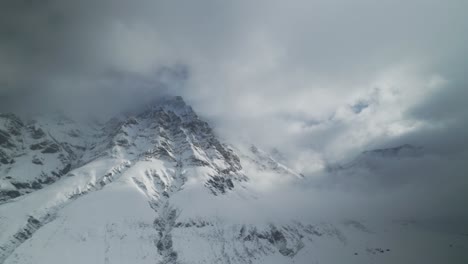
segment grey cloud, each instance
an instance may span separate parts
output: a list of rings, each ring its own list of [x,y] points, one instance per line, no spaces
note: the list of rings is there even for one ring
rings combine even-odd
[[[410,143],[423,146],[438,157],[466,157],[468,127],[466,99],[468,82],[466,78],[468,43],[467,2],[454,0],[372,1],[321,1],[221,1],[210,0],[194,1],[106,0],[64,1],[52,0],[40,2],[5,0],[0,5],[0,111],[34,111],[55,106],[72,112],[87,111],[111,111],[116,108],[129,108],[150,102],[152,98],[167,94],[181,95],[205,118],[211,121],[219,134],[234,142],[244,140],[270,148],[278,147],[292,160],[300,160],[300,167],[307,171],[309,156],[319,156],[324,162],[349,159],[366,149]],[[447,162],[442,158],[435,161],[405,161],[405,168],[411,169],[426,164],[439,164],[438,170],[420,170],[416,182],[428,188],[434,188],[423,175],[429,172],[431,181],[437,181],[442,174],[463,175],[467,170],[462,164]],[[394,165],[379,174],[386,176],[402,172]],[[375,177],[380,187],[389,187],[384,178]],[[441,198],[440,205],[453,200]],[[405,195],[411,196],[411,188],[417,188],[415,183]],[[464,182],[458,175],[453,182]],[[363,183],[358,176],[353,184]],[[389,200],[398,194],[389,194]],[[467,199],[462,195],[456,199]]]

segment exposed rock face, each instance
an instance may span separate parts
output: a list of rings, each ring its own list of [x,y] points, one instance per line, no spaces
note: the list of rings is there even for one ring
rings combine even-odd
[[[116,136],[122,141],[127,142],[127,144],[133,145],[139,140],[129,136],[131,128],[143,131],[150,132],[153,138],[152,143],[152,147],[143,153],[146,157],[163,159],[180,162],[183,166],[198,167],[209,167],[212,171],[211,178],[206,182],[206,186],[215,194],[220,193],[225,193],[226,190],[232,189],[235,181],[243,181],[247,179],[245,175],[241,172],[242,168],[239,157],[228,146],[223,144],[217,139],[209,125],[198,117],[189,105],[188,107],[179,96],[172,100],[163,104],[152,107],[134,117],[130,117],[123,122]]]
[[[87,144],[87,140],[83,138],[73,140],[65,133],[70,129],[79,125],[71,121],[64,123],[62,116],[44,117],[39,117],[34,120],[29,119],[23,120],[13,114],[0,114],[0,183],[0,192],[9,194],[0,197],[0,202],[28,193],[41,188],[43,184],[49,184],[56,181],[70,170],[71,166],[80,164],[79,158],[83,155],[83,151]]]

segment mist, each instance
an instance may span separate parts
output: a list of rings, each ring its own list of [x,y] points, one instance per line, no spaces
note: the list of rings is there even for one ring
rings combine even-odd
[[[220,137],[232,144],[255,144],[267,149],[277,148],[287,156],[289,165],[306,174],[308,185],[265,186],[258,183],[267,198],[258,202],[269,214],[280,217],[277,208],[308,217],[337,214],[361,216],[372,212],[383,217],[408,218],[416,216],[427,219],[468,219],[468,212],[462,206],[468,202],[468,168],[464,163],[468,158],[468,104],[464,101],[468,96],[466,71],[468,59],[468,3],[463,1],[341,1],[246,1],[222,2],[209,0],[195,1],[89,1],[47,1],[39,2],[6,0],[0,4],[0,111],[19,112],[29,115],[57,111],[73,115],[111,115],[148,104],[160,96],[181,95],[203,119],[208,120]],[[397,146],[407,143],[425,147],[427,157],[383,162],[378,170],[331,176],[324,171],[326,164],[351,160],[364,150]],[[276,193],[287,193],[283,200],[276,199]],[[242,215],[251,215],[249,209],[243,209]],[[220,204],[219,208],[240,206]]]

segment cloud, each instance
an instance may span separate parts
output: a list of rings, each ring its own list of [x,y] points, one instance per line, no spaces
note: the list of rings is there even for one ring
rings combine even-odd
[[[248,141],[269,148],[277,147],[289,157],[295,167],[312,175],[320,165],[330,161],[350,159],[365,149],[411,143],[422,146],[441,157],[466,157],[468,126],[468,107],[464,100],[467,96],[468,36],[467,2],[454,0],[371,1],[307,0],[281,1],[237,1],[223,2],[212,0],[191,1],[123,0],[45,1],[41,2],[6,0],[0,4],[0,111],[38,112],[57,108],[71,112],[111,112],[148,103],[152,98],[167,94],[182,95],[201,115],[212,123],[219,135],[231,142]],[[415,164],[440,164],[440,170],[420,172],[433,174],[432,182],[446,174],[460,175],[467,172],[466,167],[443,160],[433,161],[426,160]],[[422,178],[418,181],[424,187],[427,181]],[[450,200],[441,199],[441,205]]]

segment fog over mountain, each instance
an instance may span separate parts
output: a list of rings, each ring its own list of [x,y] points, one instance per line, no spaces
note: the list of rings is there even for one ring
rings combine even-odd
[[[264,224],[270,221],[326,222],[331,221],[365,221],[378,223],[374,229],[383,228],[385,222],[418,224],[410,240],[424,248],[429,232],[457,237],[433,238],[446,246],[434,251],[456,263],[467,261],[468,235],[468,125],[468,20],[466,16],[468,2],[455,0],[373,1],[369,0],[217,1],[212,0],[184,1],[136,0],[30,1],[4,0],[0,4],[0,230],[17,237],[13,217],[2,214],[22,215],[33,235],[17,242],[6,235],[0,242],[0,263],[27,263],[27,257],[17,259],[14,254],[35,254],[23,248],[41,246],[40,238],[58,223],[64,205],[67,224],[83,222],[72,213],[93,204],[79,198],[69,208],[68,201],[50,199],[55,191],[69,198],[94,192],[105,197],[119,197],[119,190],[112,181],[101,188],[96,172],[119,171],[119,184],[139,173],[166,175],[164,183],[147,182],[143,176],[131,181],[153,206],[143,216],[145,222],[155,212],[168,223],[172,221],[171,208],[180,208],[180,219],[202,218],[209,224],[215,220],[240,223],[257,223],[258,227],[244,228],[242,239],[249,236],[269,241],[251,230],[262,226],[275,235],[275,229]],[[304,230],[299,225],[291,224],[291,233],[283,232],[287,247],[274,239],[251,252],[278,250],[279,254],[301,262]],[[409,248],[402,259],[370,259],[378,263],[426,260]],[[228,252],[220,263],[258,263],[240,253],[232,255]],[[39,215],[13,208],[33,206],[34,197],[44,199]],[[152,137],[163,137],[171,147],[168,155],[148,154],[149,149],[170,148]],[[173,247],[161,252],[163,263],[177,263],[185,257],[172,258]],[[200,186],[181,176],[184,168],[194,168],[193,181],[199,180]],[[381,236],[380,241],[399,241],[398,231],[394,237]],[[164,165],[141,165],[151,159]],[[380,251],[368,245],[368,256]],[[341,232],[349,238],[355,235],[347,233],[348,223]],[[326,256],[319,256],[317,262],[329,263]],[[40,224],[30,223],[28,216],[34,217]],[[179,236],[197,237],[188,231]],[[320,234],[333,233],[325,227]],[[186,244],[174,244],[185,249]]]

